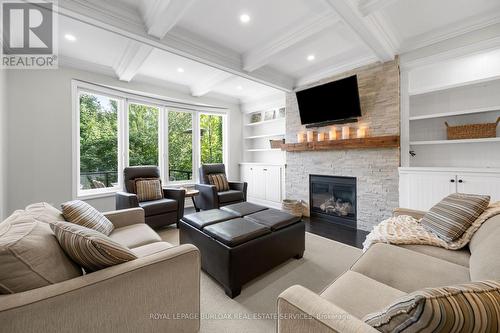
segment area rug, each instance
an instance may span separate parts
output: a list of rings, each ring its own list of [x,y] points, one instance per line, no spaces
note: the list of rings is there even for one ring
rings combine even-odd
[[[359,257],[363,253],[359,249],[306,232],[306,250],[302,259],[298,260],[292,259],[245,285],[240,295],[234,299],[227,297],[221,287],[211,278],[202,271],[201,280],[201,332],[232,333],[236,332],[255,333],[275,332],[276,297],[283,291],[292,285],[299,284],[315,292],[319,293],[325,288],[336,278],[348,269]],[[162,239],[172,244],[179,244],[179,238],[177,228],[166,228],[158,231]]]

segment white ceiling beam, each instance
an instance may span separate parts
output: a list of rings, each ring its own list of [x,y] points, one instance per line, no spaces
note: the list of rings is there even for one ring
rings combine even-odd
[[[151,53],[153,49],[151,46],[134,41],[130,41],[126,49],[118,63],[114,66],[115,72],[117,76],[120,80],[128,82],[132,80],[135,75],[136,75],[140,68]]]
[[[332,26],[341,21],[336,15],[329,11],[320,17],[314,17],[307,20],[295,27],[286,30],[284,34],[266,42],[256,47],[243,55],[243,69],[250,72],[266,65],[274,59],[283,51],[288,49],[302,41]]]
[[[147,33],[150,35],[160,39],[164,38],[167,33],[177,24],[185,13],[196,0],[155,0],[149,2],[146,10],[143,15],[144,22],[147,28]]]
[[[375,54],[380,61],[389,61],[394,59],[395,54],[390,41],[388,41],[383,31],[371,21],[363,18],[357,9],[353,8],[348,0],[325,0],[336,12],[341,18]]]
[[[191,87],[191,92],[193,96],[198,97],[202,96],[210,92],[213,88],[222,83],[235,77],[235,76],[229,73],[222,71],[211,77],[206,80],[202,81],[195,85]]]
[[[148,34],[144,27],[142,19],[137,12],[137,18],[124,17],[119,14],[119,8],[116,12],[102,7],[103,3],[110,4],[104,1],[85,0],[59,0],[57,12],[62,15],[141,43],[157,48],[224,71],[285,91],[292,91],[294,83],[294,78],[268,67],[259,69],[250,73],[243,69],[241,55],[233,51],[194,35],[176,26],[161,40]]]
[[[363,16],[367,16],[386,7],[395,2],[399,0],[360,0],[358,6],[358,8],[360,12]]]

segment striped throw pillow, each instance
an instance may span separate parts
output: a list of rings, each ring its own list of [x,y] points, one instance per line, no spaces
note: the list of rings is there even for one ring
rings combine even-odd
[[[455,193],[446,197],[430,209],[421,220],[421,224],[428,230],[434,233],[439,237],[447,242],[451,242],[459,238],[485,210],[488,206],[490,200],[490,196],[459,193]]]
[[[135,188],[138,199],[139,202],[155,200],[162,199],[163,197],[163,192],[161,183],[160,179],[156,178],[152,179],[143,179],[139,178],[135,180]]]
[[[211,185],[215,185],[217,191],[220,192],[227,191],[231,188],[229,188],[229,184],[225,174],[209,174],[208,177],[209,182]]]
[[[80,200],[74,200],[61,204],[63,216],[67,221],[84,227],[92,229],[100,232],[107,236],[113,231],[114,227],[113,223],[96,209],[87,203]]]
[[[86,272],[93,272],[111,266],[123,263],[138,258],[129,249],[117,243],[106,236],[99,232],[76,224],[65,222],[53,222],[51,227],[59,243],[68,256],[85,269]]]
[[[482,281],[480,282],[472,282],[459,285],[435,288],[426,288],[403,296],[380,312],[369,314],[362,319],[367,323],[381,332],[403,332],[407,333],[418,332],[443,332],[480,333],[499,332],[500,326],[500,281]]]

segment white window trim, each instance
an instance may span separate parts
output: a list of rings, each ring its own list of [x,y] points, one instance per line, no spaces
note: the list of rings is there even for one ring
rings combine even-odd
[[[150,97],[127,92],[96,84],[76,80],[72,80],[71,84],[72,106],[72,158],[73,162],[72,179],[72,193],[74,199],[89,199],[113,196],[117,192],[123,189],[123,168],[129,165],[128,108],[130,103],[159,107],[159,155],[158,159],[161,176],[165,185],[178,186],[192,185],[199,182],[199,176],[198,171],[201,159],[200,152],[200,141],[199,120],[200,114],[223,115],[223,163],[227,166],[229,154],[228,125],[230,112],[225,108],[180,101],[174,101],[166,99]],[[81,91],[102,95],[119,100],[118,113],[118,186],[101,189],[92,189],[80,191],[80,133],[79,128],[80,112],[79,97]],[[168,113],[169,109],[192,113],[193,141],[193,180],[169,182],[168,177]]]

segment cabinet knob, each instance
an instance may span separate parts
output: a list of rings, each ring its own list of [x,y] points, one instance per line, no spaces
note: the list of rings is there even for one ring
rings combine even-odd
[[[463,180],[461,179],[457,181],[460,183],[463,183]]]
[[[267,171],[269,169],[264,168],[263,171]]]
[[[451,179],[450,182],[453,183],[456,181],[453,179]]]

